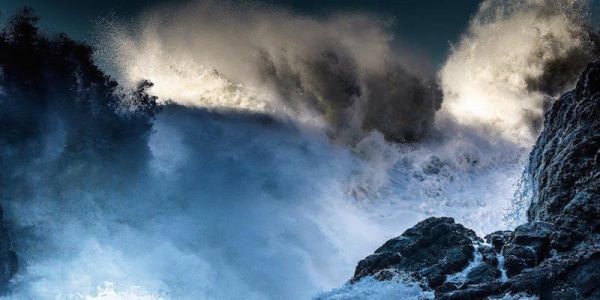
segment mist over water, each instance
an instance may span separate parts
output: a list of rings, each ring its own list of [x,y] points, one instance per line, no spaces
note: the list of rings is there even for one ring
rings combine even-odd
[[[386,143],[380,135],[371,136],[360,145],[358,154],[344,147],[330,144],[326,136],[305,134],[292,127],[251,116],[221,115],[179,107],[171,107],[162,112],[156,120],[148,143],[151,151],[146,173],[132,178],[127,174],[115,174],[122,185],[116,190],[92,186],[84,187],[89,178],[71,178],[66,192],[41,191],[27,202],[6,204],[17,225],[33,231],[26,245],[17,245],[26,261],[26,271],[17,278],[19,297],[44,298],[77,298],[98,295],[101,288],[109,288],[124,299],[132,295],[174,299],[307,298],[341,285],[352,273],[357,260],[373,251],[382,241],[392,237],[428,215],[448,215],[485,233],[496,229],[505,221],[498,217],[498,210],[505,209],[513,190],[513,181],[520,173],[522,165],[511,157],[495,157],[490,161],[473,162],[467,158],[481,155],[474,145],[447,145],[431,150],[430,146],[398,147]],[[453,153],[462,148],[465,152]]]
[[[514,209],[515,194],[536,129],[529,121],[543,116],[542,100],[559,92],[541,88],[544,66],[576,48],[586,51],[580,24],[571,6],[551,6],[545,1],[533,1],[520,9],[487,0],[439,74],[443,91],[438,90],[435,71],[392,47],[393,36],[383,22],[367,15],[339,14],[323,20],[295,15],[275,8],[248,7],[247,11],[233,9],[229,4],[195,3],[150,12],[133,26],[114,21],[101,22],[108,35],[99,40],[97,58],[103,69],[131,87],[144,78],[156,84],[148,90],[164,105],[149,128],[117,140],[96,132],[115,132],[100,121],[88,121],[63,104],[38,114],[45,129],[31,143],[42,145],[15,172],[19,185],[10,186],[11,200],[2,199],[6,217],[14,229],[15,246],[23,265],[15,280],[13,299],[307,299],[320,295],[328,300],[352,297],[384,298],[400,292],[415,299],[429,295],[413,283],[386,284],[369,280],[339,289],[351,276],[358,261],[388,240],[428,216],[449,216],[482,234],[511,227],[524,220]],[[502,41],[527,39],[532,44],[493,51]],[[122,129],[138,124],[124,117]],[[492,8],[503,12],[487,18]],[[563,89],[569,88],[570,78],[564,78]],[[491,39],[495,31],[506,35]],[[523,60],[506,60],[524,55]]]
[[[162,101],[170,100],[189,106],[262,112],[299,121],[309,126],[327,125],[328,134],[342,143],[355,143],[373,130],[383,133],[388,139],[398,141],[414,141],[422,137],[431,127],[435,111],[439,108],[442,96],[437,85],[433,69],[424,61],[419,65],[407,54],[400,53],[392,47],[394,39],[385,21],[365,14],[338,14],[322,19],[292,14],[283,10],[242,4],[206,2],[192,2],[185,5],[158,8],[132,24],[123,24],[111,19],[100,24],[104,31],[102,51],[97,56],[123,83],[134,83],[142,79],[148,79],[156,85],[152,90]]]
[[[312,257],[319,253],[336,252],[342,245],[362,236],[371,236],[376,230],[360,224],[366,221],[353,207],[343,202],[344,195],[335,179],[344,176],[345,170],[337,170],[330,165],[344,164],[345,151],[300,136],[291,129],[264,125],[250,117],[231,117],[224,120],[201,111],[173,108],[163,112],[156,121],[149,144],[152,155],[145,176],[130,179],[117,175],[127,185],[117,191],[90,188],[82,191],[69,191],[69,195],[47,195],[11,208],[17,215],[30,217],[19,221],[33,223],[40,238],[45,240],[46,251],[32,253],[28,260],[32,264],[24,280],[32,297],[53,298],[59,291],[63,296],[92,295],[107,281],[114,283],[114,289],[126,291],[137,286],[146,293],[175,299],[222,298],[309,297],[311,292],[305,286],[334,285],[345,278],[333,272],[338,264],[351,264],[351,253]],[[339,238],[329,230],[348,232]],[[71,185],[86,184],[75,181]],[[39,276],[45,280],[35,280]]]
[[[594,56],[594,31],[588,26],[589,1],[556,1],[552,0],[512,1],[499,1],[489,0],[482,3],[478,12],[473,18],[467,31],[460,42],[452,48],[452,52],[440,73],[444,95],[444,111],[462,124],[481,126],[490,134],[495,134],[529,146],[541,129],[544,112],[558,96],[571,88],[583,68]]]

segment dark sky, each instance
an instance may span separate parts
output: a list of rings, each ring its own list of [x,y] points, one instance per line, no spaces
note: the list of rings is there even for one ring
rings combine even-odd
[[[470,17],[476,10],[481,0],[347,0],[262,0],[263,3],[286,7],[291,10],[304,14],[317,15],[326,15],[334,11],[345,10],[367,11],[378,15],[394,17],[395,21],[394,29],[397,37],[400,41],[405,41],[412,48],[433,61],[434,65],[440,65],[444,61],[450,42],[457,41],[467,25]],[[156,0],[11,0],[0,2],[0,9],[3,13],[4,20],[18,8],[24,5],[32,6],[42,17],[42,27],[55,31],[62,31],[79,40],[88,40],[94,29],[95,20],[111,13],[125,19],[134,16],[148,7],[162,3],[176,1]],[[594,4],[594,12],[600,11],[600,0],[596,0]]]
[[[397,37],[402,41],[406,41],[413,48],[433,60],[434,64],[440,64],[446,55],[449,42],[457,40],[460,34],[465,28],[470,17],[476,10],[480,0],[439,1],[405,0],[338,0],[334,1],[304,0],[267,0],[261,2],[285,7],[303,14],[322,15],[341,10],[348,11],[367,11],[378,15],[394,17],[395,21],[394,29]],[[16,9],[25,5],[32,6],[42,17],[42,27],[55,31],[62,31],[77,39],[84,40],[89,38],[94,29],[94,24],[96,19],[114,12],[117,16],[125,18],[132,17],[147,7],[165,2],[165,0],[106,0],[102,1],[64,0],[12,0],[0,2],[0,9],[3,13],[3,19],[12,14]]]

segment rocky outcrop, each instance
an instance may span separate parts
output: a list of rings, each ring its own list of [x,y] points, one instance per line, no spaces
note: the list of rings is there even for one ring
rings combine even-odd
[[[372,275],[380,279],[388,279],[398,273],[406,273],[418,279],[426,279],[432,287],[436,287],[444,283],[446,276],[460,271],[466,267],[474,254],[473,243],[481,241],[472,230],[466,228],[460,224],[456,224],[452,218],[429,218],[419,223],[398,237],[388,241],[371,255],[359,262],[354,275],[351,281],[355,282],[364,277]]]
[[[430,218],[418,224],[401,235],[387,242],[374,253],[359,263],[351,282],[355,282],[368,275],[384,281],[394,274],[407,275],[422,282],[424,288],[434,289],[436,299],[483,299],[523,293],[538,296],[542,299],[600,299],[600,63],[593,63],[586,68],[574,90],[562,96],[546,115],[545,127],[531,153],[528,168],[528,175],[533,191],[533,199],[528,211],[528,223],[518,226],[514,231],[499,231],[488,235],[482,240],[470,230],[448,218]]]
[[[534,201],[527,212],[530,221],[541,221],[553,223],[556,227],[551,239],[552,247],[558,250],[565,250],[600,231],[600,162],[600,62],[588,66],[578,83],[575,90],[563,96],[553,107],[546,117],[545,128],[530,156],[529,172],[533,179]]]
[[[536,266],[543,260],[549,256],[549,238],[552,231],[552,227],[549,223],[535,222],[531,222],[517,227],[511,235],[507,243],[502,247],[501,251],[505,259],[505,264],[507,275],[512,276],[518,274],[524,269]]]

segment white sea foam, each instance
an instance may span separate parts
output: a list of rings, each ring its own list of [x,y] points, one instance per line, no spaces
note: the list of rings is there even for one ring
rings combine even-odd
[[[396,278],[386,281],[380,281],[370,277],[366,277],[353,284],[346,284],[340,288],[324,293],[315,298],[318,300],[354,300],[365,299],[382,300],[395,299],[399,297],[408,300],[416,300],[433,299],[434,295],[433,291],[424,289],[416,282],[407,281],[400,278]]]

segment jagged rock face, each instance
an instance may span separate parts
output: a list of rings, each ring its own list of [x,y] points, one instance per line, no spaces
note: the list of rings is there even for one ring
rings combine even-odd
[[[535,266],[549,256],[549,250],[550,236],[552,232],[552,225],[541,222],[532,222],[517,227],[512,234],[507,244],[502,248],[502,252],[505,258],[507,275],[512,276],[520,273],[523,269]]]
[[[388,241],[371,255],[359,262],[351,282],[355,282],[366,276],[372,275],[381,279],[386,279],[397,273],[407,273],[419,279],[423,278],[432,286],[438,286],[444,283],[446,276],[458,272],[466,267],[473,256],[474,250],[473,241],[481,241],[472,230],[454,222],[453,218],[429,218],[419,223],[406,231],[400,236]]]
[[[519,226],[513,231],[497,231],[485,237],[485,244],[469,230],[447,218],[430,218],[409,229],[401,236],[387,242],[374,254],[361,261],[351,282],[368,275],[381,279],[387,279],[379,275],[385,270],[392,270],[398,274],[406,273],[420,275],[425,278],[428,286],[435,290],[436,299],[484,299],[511,294],[525,293],[538,296],[542,299],[600,299],[600,62],[591,64],[587,67],[574,90],[562,96],[546,115],[545,127],[532,151],[528,168],[534,194],[528,213],[529,222]],[[450,262],[453,268],[440,268],[439,276],[427,277],[428,270],[444,266]],[[460,282],[449,280],[453,274],[461,271],[466,274]],[[462,256],[443,255],[454,251]],[[431,230],[437,226],[443,226],[444,230]],[[417,255],[415,249],[425,252]],[[471,262],[464,261],[468,256]],[[466,250],[461,252],[454,249]]]
[[[495,280],[473,285],[465,284],[453,290],[436,290],[436,299],[450,300],[459,299],[486,299],[491,296],[501,296],[508,293],[513,294],[525,293],[538,296],[542,299],[568,300],[575,299],[600,299],[600,254],[599,245],[592,243],[562,254],[558,254],[545,260],[536,267],[524,269],[521,273],[510,278],[505,282]]]
[[[591,234],[598,234],[600,230],[600,163],[600,63],[594,63],[587,67],[577,85],[575,90],[564,95],[556,102],[546,116],[545,127],[531,154],[529,167],[534,191],[534,198],[528,212],[529,221],[541,221],[553,223],[557,226],[552,239],[552,248],[559,250],[568,249]]]

